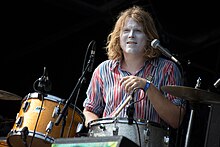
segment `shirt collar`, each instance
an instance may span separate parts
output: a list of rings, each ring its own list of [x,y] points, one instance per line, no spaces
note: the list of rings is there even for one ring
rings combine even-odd
[[[147,64],[151,64],[155,67],[157,67],[158,66],[159,58],[155,58],[151,60],[146,60],[143,67],[142,68],[146,67]],[[113,70],[117,67],[120,67],[121,69],[121,61],[119,60],[114,60],[112,65],[111,70]]]

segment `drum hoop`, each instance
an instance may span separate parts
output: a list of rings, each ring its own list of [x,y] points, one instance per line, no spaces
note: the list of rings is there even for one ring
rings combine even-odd
[[[49,134],[45,139],[45,134],[44,134],[40,132],[37,132],[36,130],[34,138],[35,137],[41,139],[48,142],[53,143],[54,142],[54,138],[49,136]],[[13,131],[9,132],[7,139],[10,143],[9,139],[15,135],[17,136],[21,136],[21,131]],[[33,137],[34,132],[31,130],[30,130],[28,134],[28,137]]]
[[[90,121],[88,124],[88,126],[96,125],[104,123],[112,123],[116,121],[118,122],[116,123],[128,123],[128,119],[124,117],[119,117],[115,119],[113,118],[108,117],[104,118],[99,118],[95,120]],[[136,120],[137,124],[143,125],[148,123],[146,122],[148,121],[141,119],[135,119],[134,123],[133,121],[134,125]]]
[[[99,118],[95,120],[93,120],[88,123],[89,128],[94,125],[99,125],[104,123],[106,124],[110,124],[115,122],[114,118],[107,117],[105,118]],[[165,130],[167,129],[167,126],[165,126],[159,123],[147,120],[141,119],[135,119],[134,123],[133,121],[134,125],[136,120],[137,123],[137,124],[142,125],[148,125],[148,124],[154,127],[161,128]],[[128,123],[128,119],[124,117],[118,117],[117,119],[117,123]]]
[[[59,102],[64,103],[64,99],[62,99],[56,96],[49,94],[45,94],[44,99],[49,100],[51,100],[55,102]],[[37,98],[39,93],[38,92],[35,92],[27,94],[23,99],[22,102],[26,100],[26,99],[33,98]]]

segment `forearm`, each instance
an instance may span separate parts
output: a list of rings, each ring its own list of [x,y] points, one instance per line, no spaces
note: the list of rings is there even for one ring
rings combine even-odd
[[[179,106],[177,106],[171,102],[166,98],[165,98],[159,90],[158,90],[152,83],[147,91],[148,95],[148,96],[152,104],[157,112],[161,118],[171,126],[174,128],[178,128],[181,123],[183,119],[184,113],[185,115],[185,109]]]
[[[88,127],[88,123],[93,120],[95,120],[99,118],[97,115],[85,109],[84,108],[83,113],[85,117],[85,126]]]

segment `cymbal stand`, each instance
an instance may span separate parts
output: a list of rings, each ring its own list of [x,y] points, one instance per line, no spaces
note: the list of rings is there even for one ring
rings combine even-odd
[[[191,103],[191,107],[192,105],[191,110],[190,117],[188,125],[186,137],[185,142],[185,146],[183,147],[189,147],[189,137],[191,134],[192,123],[194,116],[194,107],[195,103]],[[197,83],[195,87],[196,89],[200,87],[201,83],[201,79],[200,76],[197,80]]]

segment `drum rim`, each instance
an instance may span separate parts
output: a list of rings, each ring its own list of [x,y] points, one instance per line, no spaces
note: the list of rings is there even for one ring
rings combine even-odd
[[[46,136],[47,135],[40,132],[37,131],[36,130],[35,134],[34,138],[35,137],[44,141],[46,141],[50,143],[53,143],[55,139],[55,138],[48,135]],[[21,131],[10,131],[8,134],[7,140],[10,144],[11,142],[10,143],[11,138],[18,137],[22,136],[21,135]],[[32,135],[35,133],[31,130],[30,130],[27,136],[28,137],[30,138],[34,136]]]
[[[108,123],[112,123],[116,120],[113,119],[117,119],[118,123],[127,123],[128,121],[129,120],[125,117],[120,117],[114,118],[110,117],[106,117],[104,118],[100,118],[93,120],[88,123],[89,128],[93,125],[97,125],[105,123],[107,124]],[[140,119],[136,119],[134,120],[138,123],[136,124],[143,125],[148,125],[148,124],[155,127],[166,129],[167,127],[168,126],[164,126],[164,125],[157,122],[149,121],[151,120]]]
[[[60,98],[61,97],[58,97],[54,95],[49,94],[45,94],[44,99],[46,99],[54,101],[56,100],[56,102],[59,102],[64,103],[65,100]],[[26,100],[28,98],[36,98],[39,96],[37,95],[41,93],[37,92],[31,92],[33,93],[29,93],[23,98],[22,102]]]
[[[110,117],[106,117],[104,118],[100,118],[90,121],[88,124],[89,128],[91,125],[95,125],[100,124],[106,122],[104,123],[108,122],[106,123],[111,123],[115,121],[116,119],[120,124],[120,122],[123,123],[127,122],[125,123],[129,122],[126,120],[129,120],[125,117],[120,117],[114,118]],[[143,119],[135,119],[135,121],[139,124],[147,124],[147,121]]]

